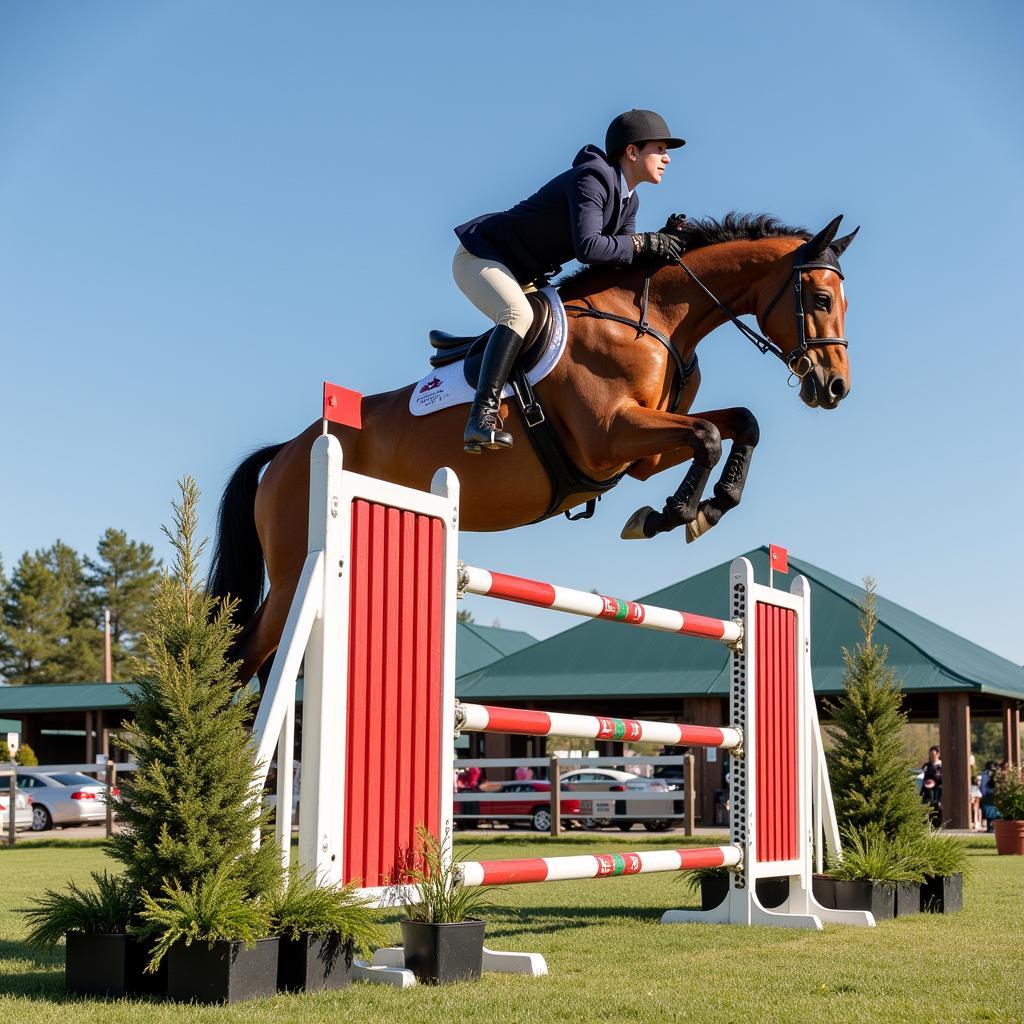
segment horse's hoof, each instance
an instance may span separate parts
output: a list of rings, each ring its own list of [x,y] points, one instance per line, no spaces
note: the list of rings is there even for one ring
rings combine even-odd
[[[703,510],[699,510],[694,520],[686,525],[686,543],[689,544],[696,540],[712,528],[715,524],[709,521]]]
[[[655,510],[650,506],[645,506],[634,513],[625,524],[620,534],[620,538],[625,540],[636,539],[649,539],[648,535],[644,532],[644,525],[649,515],[653,514]]]

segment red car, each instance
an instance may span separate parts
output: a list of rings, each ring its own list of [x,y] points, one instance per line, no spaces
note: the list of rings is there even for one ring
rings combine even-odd
[[[551,827],[550,800],[550,782],[538,780],[524,780],[501,783],[500,788],[478,791],[462,791],[457,795],[467,798],[455,800],[454,809],[456,826],[474,828],[484,821],[507,821],[510,826],[528,817],[531,828],[539,832],[549,832]],[[561,801],[561,815],[565,823],[580,816],[579,798],[566,798],[564,786]],[[490,799],[498,794],[522,794],[522,799]]]

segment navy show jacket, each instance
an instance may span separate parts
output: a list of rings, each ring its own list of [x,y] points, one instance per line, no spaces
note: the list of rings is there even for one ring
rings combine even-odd
[[[632,239],[639,201],[635,190],[623,206],[621,199],[620,172],[597,146],[588,145],[578,152],[570,169],[555,177],[535,193],[505,212],[485,214],[457,227],[455,233],[464,247],[474,256],[503,263],[523,285],[541,275],[550,277],[566,262],[574,258],[584,263],[630,264],[634,254]]]

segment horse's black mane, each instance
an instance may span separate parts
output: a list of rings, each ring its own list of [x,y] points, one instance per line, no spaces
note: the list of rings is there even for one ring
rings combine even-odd
[[[768,238],[783,237],[794,237],[806,240],[812,236],[805,228],[789,226],[767,214],[743,214],[731,211],[721,220],[709,217],[691,220],[682,214],[672,214],[661,231],[679,236],[683,242],[685,252],[721,243],[735,241],[755,241]],[[570,281],[577,283],[608,271],[608,267],[598,264],[586,266],[560,279],[558,283],[562,285]]]

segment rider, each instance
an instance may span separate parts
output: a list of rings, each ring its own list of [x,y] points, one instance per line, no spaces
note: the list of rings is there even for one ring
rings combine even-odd
[[[562,263],[575,257],[581,262],[626,266],[639,256],[675,260],[681,253],[679,240],[666,233],[633,233],[639,202],[634,190],[640,182],[659,183],[670,160],[667,150],[683,146],[684,140],[671,136],[665,120],[653,111],[633,109],[616,117],[608,127],[604,151],[590,144],[579,151],[571,168],[548,182],[536,193],[505,212],[483,215],[454,229],[460,242],[452,262],[455,281],[466,297],[496,324],[489,336],[464,437],[464,450],[475,453],[514,445],[512,436],[504,430],[499,414],[502,389],[531,326],[533,314],[523,288],[558,272]]]

